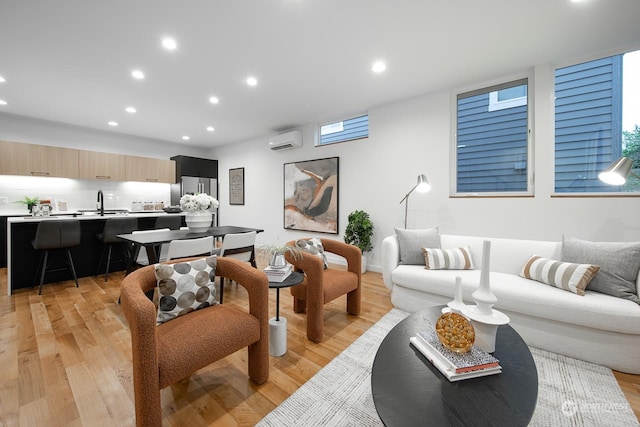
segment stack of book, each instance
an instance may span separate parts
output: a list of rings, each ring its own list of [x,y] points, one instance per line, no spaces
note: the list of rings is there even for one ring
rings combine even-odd
[[[448,350],[441,344],[435,331],[431,332],[420,332],[410,339],[411,344],[417,349],[451,382],[458,381],[464,379],[497,374],[501,372],[501,367],[498,360],[490,354],[474,346],[466,353],[458,353]]]
[[[291,274],[292,270],[292,264],[288,264],[284,267],[280,268],[276,268],[268,266],[264,269],[264,271],[268,278],[268,282],[282,282]]]

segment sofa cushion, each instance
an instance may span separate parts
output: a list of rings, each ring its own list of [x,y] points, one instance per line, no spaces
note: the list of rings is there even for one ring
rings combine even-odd
[[[444,249],[422,248],[425,260],[425,268],[437,270],[439,269],[452,270],[469,270],[474,269],[474,267],[469,247],[459,247],[461,248],[449,249]]]
[[[318,257],[323,263],[323,267],[325,270],[329,267],[327,258],[321,240],[318,238],[312,238],[308,239],[300,239],[296,241],[296,246],[305,252],[309,253]]]
[[[599,270],[599,266],[587,264],[578,264],[558,261],[536,255],[532,255],[523,267],[519,276],[537,281],[584,296],[584,290]]]
[[[180,262],[173,264],[155,264],[155,272],[159,296],[158,307],[158,313],[156,323],[160,324],[197,310],[216,304],[215,280],[215,272],[217,261],[216,256],[212,256],[186,262]]]
[[[563,236],[561,261],[585,264],[594,264],[600,266],[600,270],[587,287],[587,289],[630,300],[640,305],[640,300],[638,296],[636,282],[640,266],[640,242],[592,242]]]
[[[434,228],[413,230],[407,229],[401,229],[395,228],[399,246],[400,258],[399,264],[416,265],[425,265],[425,258],[422,249],[423,247],[432,248],[441,248],[440,240],[439,227]]]

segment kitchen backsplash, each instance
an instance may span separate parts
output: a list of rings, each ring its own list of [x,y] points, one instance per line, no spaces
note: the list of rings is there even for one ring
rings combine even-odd
[[[75,211],[81,209],[96,209],[97,193],[100,188],[103,192],[105,209],[131,209],[134,202],[141,202],[162,203],[167,207],[170,203],[170,184],[135,182],[120,182],[58,178],[11,176],[0,175],[0,214],[28,213],[26,205],[14,202],[22,200],[25,196],[32,197],[36,196],[40,199],[50,199],[53,205],[57,201],[67,201],[68,211]],[[8,204],[2,204],[3,198],[7,198]]]

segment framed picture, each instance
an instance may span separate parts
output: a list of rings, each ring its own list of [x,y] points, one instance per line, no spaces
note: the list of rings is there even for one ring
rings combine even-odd
[[[53,207],[55,211],[60,212],[67,212],[68,210],[68,204],[66,200],[62,200],[56,199],[54,204]]]
[[[300,230],[338,234],[338,191],[339,157],[296,162],[284,164],[284,229]]]
[[[230,205],[244,205],[244,168],[229,169],[229,201]]]

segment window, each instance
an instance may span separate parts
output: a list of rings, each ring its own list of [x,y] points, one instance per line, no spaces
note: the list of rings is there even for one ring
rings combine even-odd
[[[325,145],[352,140],[364,138],[368,137],[369,131],[368,115],[364,115],[355,118],[323,125],[320,128],[320,139],[318,145]]]
[[[608,57],[557,69],[555,75],[555,191],[576,193],[587,192],[640,192],[640,180],[631,177],[624,186],[613,186],[605,184],[598,179],[598,174],[617,158],[625,156],[633,159],[636,174],[640,165],[640,94],[638,87],[640,83],[640,51]]]
[[[527,85],[521,85],[513,87],[489,92],[489,111],[494,111],[525,105],[527,104]]]
[[[528,79],[520,80],[457,95],[455,169],[456,193],[520,193],[529,192],[529,142]]]

